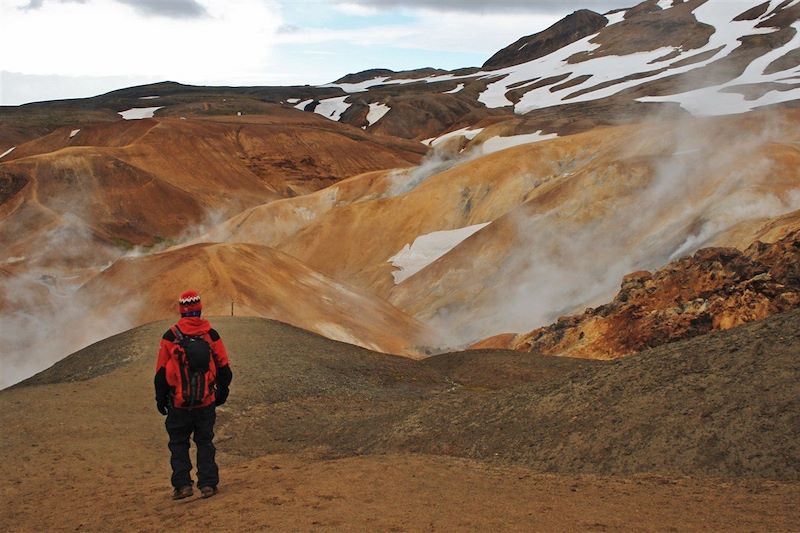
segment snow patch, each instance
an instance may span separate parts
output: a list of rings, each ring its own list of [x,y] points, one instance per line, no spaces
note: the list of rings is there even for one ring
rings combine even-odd
[[[165,106],[157,106],[159,107],[132,108],[118,113],[123,119],[128,120],[135,120],[139,119],[152,118],[157,110],[162,108]]]
[[[621,11],[616,13],[604,15],[608,21],[606,27],[616,24],[623,21],[626,13],[626,11]]]
[[[557,138],[558,134],[543,134],[540,130],[534,133],[517,135],[505,137],[495,136],[484,141],[481,147],[483,154],[489,154],[512,147]]]
[[[459,76],[451,74],[445,74],[416,78],[391,79],[386,76],[377,77],[357,83],[331,83],[319,86],[321,88],[337,87],[348,93],[363,92],[375,86],[388,85],[396,85],[422,82],[427,83],[435,83],[460,79],[473,78],[477,74],[472,74]]]
[[[82,130],[79,129],[75,129],[70,132],[69,138],[73,138],[76,135]]]
[[[386,76],[380,76],[382,77],[377,77],[357,83],[340,83],[342,84],[331,83],[319,86],[323,88],[332,87],[337,87],[348,93],[363,92],[374,86],[381,85],[387,80],[390,79]]]
[[[652,97],[641,97],[636,100],[643,102],[677,102],[686,110],[696,116],[713,116],[742,113],[764,106],[776,104],[800,98],[800,88],[791,88],[792,84],[782,82],[786,75],[786,71],[765,75],[764,71],[768,65],[788,52],[800,48],[800,22],[795,22],[792,26],[796,31],[794,37],[784,46],[773,50],[753,60],[739,77],[722,84],[676,94]],[[787,86],[785,91],[771,90],[757,99],[747,100],[744,94],[730,91],[742,85],[770,82]]]
[[[379,103],[369,103],[369,111],[366,118],[369,126],[371,126],[380,120],[391,108],[385,104]]]
[[[387,261],[400,270],[392,271],[395,284],[398,284],[443,256],[463,241],[490,223],[481,223],[457,229],[437,231],[416,237],[412,244],[407,244],[398,252]]]
[[[459,83],[454,89],[447,91],[446,91],[442,94],[452,94],[456,93],[460,91],[464,88],[465,84],[463,83]]]
[[[313,99],[309,99],[301,102],[294,106],[296,108],[302,110],[304,110],[307,105],[312,102],[313,102]]]
[[[657,4],[662,10],[665,10],[671,8],[673,4],[673,0],[659,0]]]
[[[469,140],[473,139],[476,136],[483,130],[483,128],[471,129],[467,127],[447,133],[432,139],[427,139],[422,143],[431,146],[436,146],[454,137],[462,136]]]
[[[774,15],[778,7],[783,4],[787,0],[769,0],[769,5],[767,9],[763,15],[758,20],[763,20],[769,18]],[[798,2],[798,0],[790,0],[792,1],[785,6],[784,7],[785,10]]]
[[[10,148],[1,154],[0,153],[0,158],[2,158],[11,153],[16,147],[15,146]]]
[[[301,101],[300,100],[299,98],[289,98],[285,101],[288,103],[293,104],[295,104]]]
[[[149,96],[139,97],[139,99],[144,100],[160,99],[160,96],[154,95],[153,96]]]
[[[351,105],[350,103],[346,103],[344,100],[350,96],[344,96],[342,97],[337,97],[321,100],[314,110],[314,112],[323,116],[331,120],[338,121],[340,120],[341,116]]]

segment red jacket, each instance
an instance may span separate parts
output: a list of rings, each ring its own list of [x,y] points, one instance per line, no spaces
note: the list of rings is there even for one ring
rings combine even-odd
[[[182,317],[176,325],[182,334],[189,336],[202,336],[210,345],[212,352],[212,363],[209,370],[213,374],[216,385],[216,393],[211,392],[197,408],[207,406],[213,403],[222,404],[227,397],[229,384],[232,378],[227,352],[222,340],[217,332],[213,329],[208,321],[199,317]],[[161,338],[156,366],[155,385],[157,402],[165,404],[170,400],[170,406],[181,406],[183,402],[181,395],[181,384],[180,369],[178,360],[179,348],[174,331],[171,327]]]

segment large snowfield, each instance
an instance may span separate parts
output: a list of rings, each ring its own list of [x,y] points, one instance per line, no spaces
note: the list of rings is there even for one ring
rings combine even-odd
[[[713,26],[714,32],[704,46],[694,49],[669,46],[625,55],[606,55],[570,64],[567,60],[578,53],[590,53],[601,46],[593,41],[598,34],[590,35],[541,58],[505,68],[462,75],[451,74],[393,79],[388,76],[379,76],[356,83],[330,83],[320,87],[337,87],[348,93],[361,93],[376,87],[413,83],[438,83],[462,80],[454,89],[441,92],[451,94],[459,93],[468,81],[487,80],[489,85],[478,95],[478,101],[490,108],[513,106],[515,113],[522,114],[545,107],[602,99],[639,85],[700,68],[725,58],[740,45],[742,37],[776,32],[777,28],[757,28],[786,0],[770,0],[768,10],[758,19],[739,21],[734,20],[750,3],[732,0],[710,0],[692,11],[698,22]],[[647,96],[637,99],[643,102],[676,102],[695,116],[741,113],[763,106],[789,101],[800,97],[800,89],[797,85],[800,68],[793,68],[767,75],[763,71],[771,62],[800,46],[800,31],[790,42],[757,59],[739,76],[725,83],[694,90],[659,96]],[[341,96],[324,100],[325,106],[315,111],[336,121],[347,107]],[[735,90],[754,83],[771,83],[776,85],[759,98],[748,100]],[[529,90],[514,104],[506,94],[513,89],[517,91],[547,78],[564,76],[559,82]],[[608,26],[624,22],[625,10],[607,15]],[[657,5],[662,9],[672,9],[672,0],[660,0]],[[710,56],[699,61],[685,61],[690,58],[713,52]],[[792,0],[784,8],[796,6],[800,0]],[[667,60],[662,59],[674,53],[678,55]],[[795,23],[794,30],[800,30],[800,23]],[[636,74],[636,79],[622,80]]]

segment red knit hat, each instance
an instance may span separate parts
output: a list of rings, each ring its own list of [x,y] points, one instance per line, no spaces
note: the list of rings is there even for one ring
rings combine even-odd
[[[202,303],[199,294],[195,291],[190,290],[182,293],[179,299],[179,312],[183,315],[192,312],[198,312],[202,311]]]

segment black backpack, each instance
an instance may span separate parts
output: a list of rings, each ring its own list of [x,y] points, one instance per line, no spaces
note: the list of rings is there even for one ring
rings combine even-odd
[[[203,336],[192,336],[183,334],[176,325],[173,330],[178,344],[182,352],[179,357],[179,364],[181,376],[181,389],[183,400],[182,408],[191,407],[203,403],[204,399],[214,391],[213,374],[210,370],[212,353],[211,346]]]

